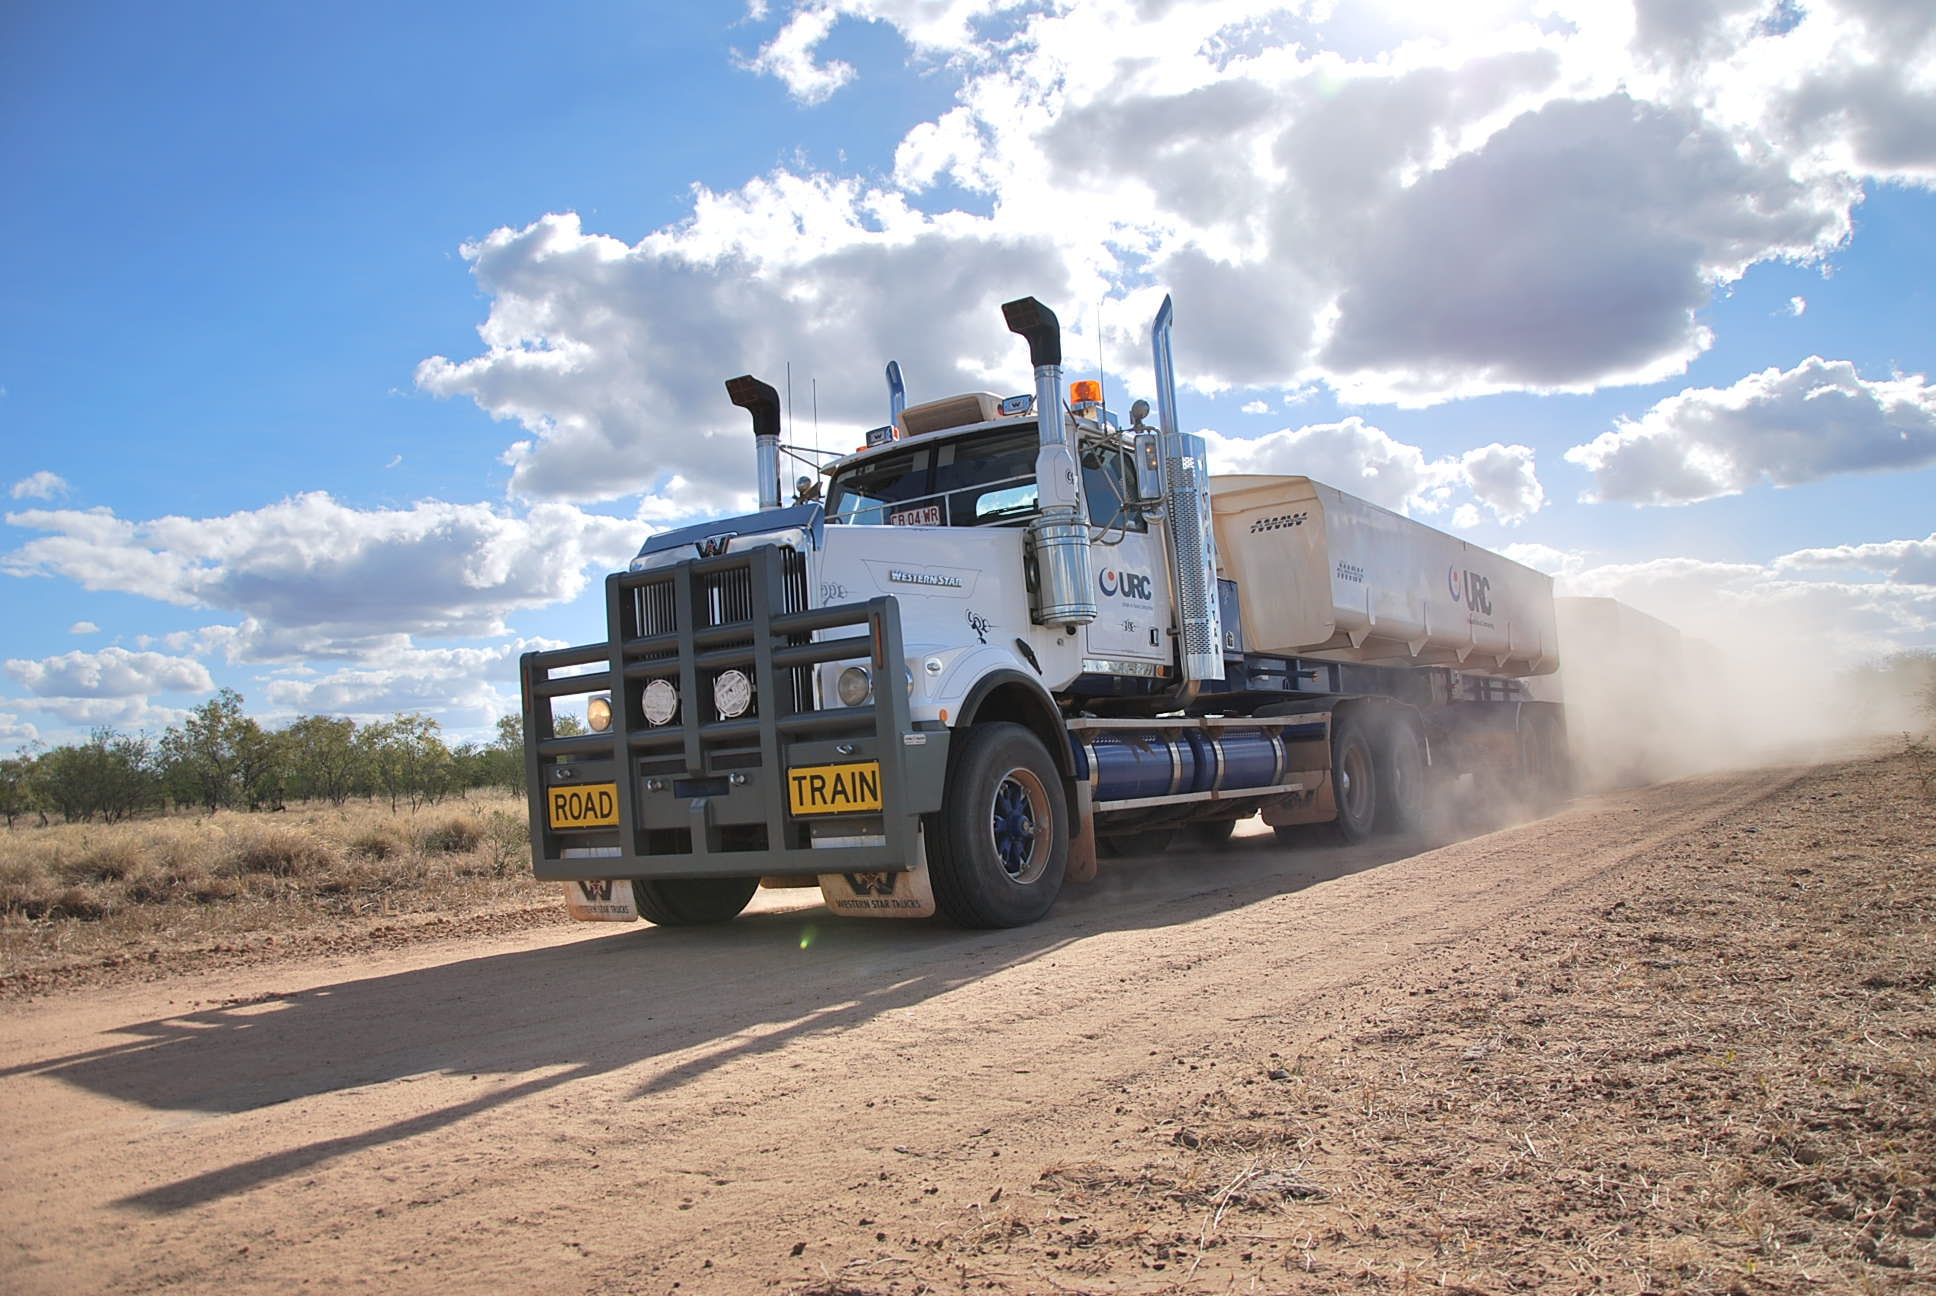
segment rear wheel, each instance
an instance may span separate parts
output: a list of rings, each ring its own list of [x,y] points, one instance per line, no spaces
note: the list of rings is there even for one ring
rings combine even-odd
[[[1378,827],[1380,794],[1377,759],[1368,726],[1355,709],[1341,713],[1335,724],[1332,746],[1332,785],[1338,813],[1334,822],[1337,835],[1347,843],[1356,843],[1368,839]]]
[[[1570,792],[1571,774],[1562,732],[1556,718],[1542,712],[1535,712],[1523,718],[1520,736],[1520,786],[1531,807],[1540,814],[1549,813],[1558,808]]]
[[[962,926],[984,928],[1021,926],[1039,919],[1052,905],[1062,887],[1068,852],[1068,816],[1055,764],[1040,740],[1022,725],[1000,722],[974,726],[952,752],[943,809],[925,824],[930,870],[937,906],[947,918]]]
[[[1401,719],[1394,718],[1384,731],[1379,753],[1378,828],[1384,832],[1405,833],[1417,831],[1425,819],[1426,770],[1423,745],[1413,727]]]
[[[758,888],[758,877],[745,878],[663,879],[634,879],[632,884],[636,903],[641,916],[659,926],[690,926],[723,923],[735,917],[743,910]]]

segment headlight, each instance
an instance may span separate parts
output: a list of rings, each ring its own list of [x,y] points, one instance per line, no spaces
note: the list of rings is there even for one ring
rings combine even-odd
[[[612,721],[612,711],[609,696],[598,696],[591,698],[587,705],[587,722],[593,732],[603,733],[610,729]]]
[[[865,667],[850,666],[842,670],[837,680],[836,689],[837,696],[844,706],[855,707],[865,703],[871,695],[871,675]]]
[[[728,719],[737,718],[746,712],[752,700],[753,692],[752,685],[745,673],[737,669],[727,669],[719,674],[714,681],[714,700],[721,716]]]
[[[677,690],[669,680],[661,678],[650,681],[643,690],[642,711],[647,721],[655,727],[668,723],[677,713],[679,700]]]

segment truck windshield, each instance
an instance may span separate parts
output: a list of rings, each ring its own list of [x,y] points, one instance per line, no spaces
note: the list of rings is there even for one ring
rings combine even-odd
[[[1023,524],[1036,514],[1038,504],[1033,465],[1039,448],[1032,425],[912,446],[835,475],[827,496],[829,522],[876,525],[971,526]],[[1085,444],[1083,451],[1083,489],[1091,521],[1096,526],[1146,530],[1147,522],[1126,504],[1127,450],[1113,445]]]
[[[882,525],[966,526],[995,525],[1025,521],[1035,512],[1034,462],[1038,446],[1032,425],[1013,430],[921,444],[836,474],[828,494],[828,518],[833,522]]]

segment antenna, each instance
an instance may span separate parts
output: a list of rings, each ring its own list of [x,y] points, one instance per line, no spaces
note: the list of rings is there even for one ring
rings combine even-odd
[[[1098,389],[1099,421],[1106,422],[1107,413],[1106,394],[1106,371],[1104,365],[1104,337],[1103,310],[1106,300],[1106,296],[1099,298],[1097,322],[1098,358]]]
[[[785,378],[786,394],[786,428],[788,437],[791,438],[793,431],[793,414],[791,388],[791,369],[790,360],[786,364]]]
[[[820,442],[818,431],[817,402],[817,377],[811,380],[813,433],[815,449],[818,450]]]

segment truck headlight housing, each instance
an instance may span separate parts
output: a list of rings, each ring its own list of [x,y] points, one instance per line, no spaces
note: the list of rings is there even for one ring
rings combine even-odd
[[[736,718],[746,713],[752,701],[753,689],[751,681],[743,671],[730,668],[718,674],[714,682],[714,702],[721,716],[727,719]]]
[[[653,726],[661,726],[669,722],[677,713],[679,700],[677,690],[669,680],[661,678],[650,681],[643,690],[642,711],[646,720]]]
[[[856,707],[864,704],[871,697],[872,683],[870,672],[864,666],[847,666],[840,672],[836,684],[836,693],[843,706]]]
[[[607,732],[611,728],[612,720],[611,702],[609,696],[594,696],[587,704],[587,722],[591,731],[599,733]]]

